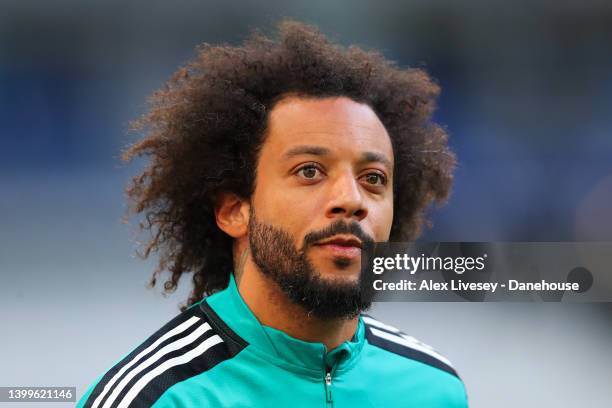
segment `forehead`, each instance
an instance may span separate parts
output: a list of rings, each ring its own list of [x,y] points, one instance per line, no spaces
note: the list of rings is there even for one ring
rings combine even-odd
[[[297,144],[319,145],[337,150],[349,150],[359,154],[365,151],[373,152],[385,155],[392,163],[393,159],[393,153],[390,139],[384,126],[376,114],[368,105],[356,102],[347,97],[332,97],[319,99],[293,96],[284,99],[277,103],[270,113],[267,135],[264,148],[273,149],[279,154]]]

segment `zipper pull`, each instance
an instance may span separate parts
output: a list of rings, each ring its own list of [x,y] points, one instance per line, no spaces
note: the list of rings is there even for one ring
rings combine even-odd
[[[332,395],[332,390],[331,388],[332,384],[332,380],[331,371],[327,371],[325,376],[326,392],[326,402],[331,403],[333,402]]]

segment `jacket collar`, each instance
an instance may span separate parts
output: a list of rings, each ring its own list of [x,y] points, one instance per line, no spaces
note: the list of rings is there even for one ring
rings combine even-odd
[[[304,371],[314,372],[318,375],[328,367],[335,372],[350,369],[356,361],[360,354],[365,342],[365,327],[362,317],[359,316],[357,329],[352,339],[327,352],[324,344],[319,342],[306,342],[290,336],[279,330],[261,324],[242,298],[237,288],[233,273],[230,273],[229,284],[227,288],[208,297],[204,300],[224,322],[232,330],[252,347],[256,352],[265,354],[265,358],[269,358],[275,362],[287,368],[293,368]]]

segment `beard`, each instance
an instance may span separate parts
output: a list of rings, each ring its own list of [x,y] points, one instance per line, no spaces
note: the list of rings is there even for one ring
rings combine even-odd
[[[249,245],[254,262],[261,272],[275,282],[286,296],[294,303],[303,307],[307,313],[324,320],[333,319],[352,319],[371,306],[374,293],[368,274],[363,273],[365,269],[361,267],[358,281],[341,281],[327,278],[315,268],[306,255],[308,249],[317,242],[341,233],[353,234],[362,241],[362,247],[366,244],[373,244],[374,240],[364,232],[356,221],[348,223],[341,220],[334,222],[324,229],[306,234],[301,248],[297,249],[292,236],[281,228],[257,221],[253,206],[251,206],[249,221]],[[340,269],[347,268],[352,262],[345,258],[335,258],[333,262]]]

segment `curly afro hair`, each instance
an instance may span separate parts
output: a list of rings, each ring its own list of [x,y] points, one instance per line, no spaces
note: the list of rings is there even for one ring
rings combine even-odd
[[[268,114],[278,101],[289,94],[313,98],[344,96],[368,105],[376,112],[391,138],[395,158],[394,181],[394,218],[390,239],[395,241],[416,239],[426,221],[425,210],[435,201],[441,204],[448,198],[456,156],[448,148],[446,131],[431,120],[439,88],[425,72],[419,69],[401,69],[378,53],[352,46],[347,48],[332,43],[315,28],[293,21],[284,21],[279,26],[278,40],[256,32],[241,46],[216,46],[205,44],[199,47],[196,58],[177,71],[161,90],[154,93],[150,100],[150,110],[134,123],[135,129],[144,133],[144,137],[124,151],[124,161],[143,156],[150,160],[143,172],[133,178],[126,191],[130,204],[128,214],[142,214],[141,229],[150,231],[151,236],[141,255],[146,258],[152,251],[158,253],[160,260],[151,280],[152,287],[164,270],[171,272],[164,285],[165,293],[174,292],[183,273],[192,273],[193,287],[187,305],[226,287],[233,267],[232,239],[217,227],[214,214],[215,197],[219,191],[230,191],[246,199],[253,193],[257,154],[264,140]]]

